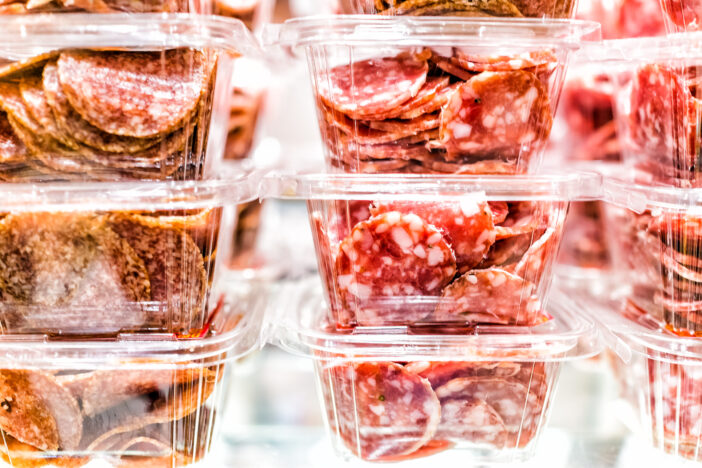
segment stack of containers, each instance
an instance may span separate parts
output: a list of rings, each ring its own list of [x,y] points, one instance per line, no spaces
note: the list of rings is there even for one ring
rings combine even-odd
[[[231,249],[231,233],[237,205],[258,197],[258,182],[247,175],[211,178],[221,157],[228,114],[233,57],[257,52],[243,23],[199,15],[58,13],[0,17],[0,180],[0,338],[0,456],[11,466],[82,466],[100,458],[106,466],[182,466],[201,460],[211,449],[230,361],[257,346],[261,319],[253,305],[231,301],[218,290],[222,258]],[[150,2],[108,3],[117,10],[154,6]],[[167,11],[200,11],[200,6],[161,4]],[[76,3],[42,2],[48,8],[76,10]]]
[[[700,372],[702,360],[699,341],[702,334],[702,296],[696,287],[702,284],[702,256],[702,190],[700,182],[700,120],[702,113],[699,97],[699,68],[702,63],[702,38],[697,32],[666,37],[606,42],[592,58],[606,64],[615,85],[615,112],[625,165],[620,174],[607,177],[603,186],[610,240],[613,246],[613,262],[626,289],[623,303],[616,312],[625,319],[605,321],[604,326],[613,332],[615,349],[625,347],[643,369],[630,383],[636,393],[644,431],[653,445],[675,455],[700,461],[702,457]]]
[[[266,193],[307,201],[326,302],[322,308],[316,302],[280,319],[278,336],[282,347],[313,357],[328,430],[340,454],[370,461],[396,461],[426,456],[454,448],[465,450],[466,459],[484,462],[513,462],[530,457],[548,415],[561,361],[590,353],[592,327],[563,308],[545,304],[568,203],[594,191],[599,177],[585,174],[532,174],[538,170],[549,135],[569,57],[586,35],[599,32],[598,24],[548,17],[571,17],[574,6],[568,2],[433,3],[408,1],[394,3],[366,2],[359,10],[389,16],[359,15],[291,19],[275,31],[277,44],[306,55],[311,75],[328,174],[267,179]],[[490,18],[496,16],[534,16],[540,19]],[[444,13],[443,17],[416,17]]]

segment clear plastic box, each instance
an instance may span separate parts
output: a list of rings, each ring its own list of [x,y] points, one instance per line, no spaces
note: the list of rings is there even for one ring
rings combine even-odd
[[[209,452],[216,435],[231,362],[244,356],[260,344],[261,307],[244,301],[223,301],[206,334],[194,339],[175,339],[171,336],[144,336],[123,335],[112,340],[56,340],[45,336],[0,336],[0,382],[2,397],[0,404],[0,457],[11,467],[42,466],[185,466],[203,459]]]
[[[320,17],[288,20],[277,32],[277,38],[269,41],[304,52],[308,61],[328,167],[348,172],[497,174],[525,172],[538,166],[550,131],[569,57],[585,36],[599,37],[598,23],[566,20],[382,17],[361,15]]]
[[[700,272],[702,245],[702,189],[685,189],[635,184],[631,179],[606,177],[603,185],[604,197],[607,202],[607,231],[612,247],[613,265],[624,283],[631,291],[630,302],[638,311],[670,330],[683,336],[702,335],[702,306],[700,300],[702,288]]]
[[[219,299],[211,294],[231,248],[233,226],[238,206],[258,197],[258,179],[254,174],[208,181],[174,182],[71,183],[35,185],[5,184],[0,189],[0,196],[3,200],[0,224],[0,325],[4,334],[39,333],[62,335],[108,335],[123,332],[198,334],[206,325]]]
[[[336,333],[318,293],[304,291],[302,305],[282,307],[273,332],[279,346],[290,352],[313,358],[323,414],[336,452],[346,458],[354,457],[377,462],[399,461],[428,456],[447,450],[463,450],[467,464],[514,463],[530,458],[548,418],[562,362],[599,353],[598,333],[593,323],[583,317],[579,310],[567,304],[550,304],[548,310],[554,319],[535,328],[481,326],[469,333],[459,330],[449,335],[399,333]]]
[[[679,337],[646,316],[639,313],[627,299],[581,298],[576,301],[600,326],[607,344],[620,358],[627,371],[626,391],[632,392],[641,432],[651,445],[673,455],[698,462],[702,461],[702,431],[700,425],[702,370],[702,340],[690,337]]]
[[[134,14],[157,13],[186,13],[209,14],[213,13],[213,0],[132,0],[128,1],[122,0],[7,0],[0,5],[0,15],[13,15],[67,13],[81,12],[98,14],[113,13],[130,13]]]
[[[237,20],[205,16],[142,14],[65,14],[58,20],[52,15],[32,15],[17,17],[0,17],[0,180],[36,182],[51,180],[189,180],[211,175],[223,152],[229,117],[233,66],[236,56],[258,57],[258,46],[243,24]]]
[[[340,328],[412,326],[443,330],[458,325],[494,324],[509,325],[536,325],[550,319],[543,307],[569,201],[596,195],[599,188],[599,176],[575,173],[567,175],[519,176],[427,176],[330,174],[268,177],[263,190],[270,196],[307,200],[319,268],[329,304],[329,320]]]
[[[624,161],[644,177],[653,182],[684,187],[698,186],[702,183],[701,168],[697,157],[702,143],[699,132],[699,121],[702,114],[702,88],[699,88],[702,57],[700,50],[702,35],[692,33],[672,36],[667,38],[641,38],[606,41],[599,46],[590,46],[583,50],[584,60],[599,62],[597,66],[606,68],[614,87],[614,113]]]

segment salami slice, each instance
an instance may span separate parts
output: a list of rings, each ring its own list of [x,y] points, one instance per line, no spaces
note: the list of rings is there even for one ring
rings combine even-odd
[[[481,270],[495,266],[511,271],[522,258],[534,241],[534,236],[530,233],[507,237],[496,241],[490,249],[482,262],[478,266]]]
[[[86,120],[103,131],[117,135],[146,138],[157,137],[173,131],[187,121],[196,110],[201,97],[207,88],[210,79],[211,65],[203,53],[186,49],[178,49],[161,52],[100,52],[80,51],[62,52],[57,63],[60,82],[71,106]]]
[[[535,291],[535,285],[514,274],[499,268],[491,268],[484,270],[472,270],[459,277],[445,289],[433,315],[433,321],[442,322],[453,322],[486,323],[510,325],[533,325],[541,322],[540,306],[538,298],[534,295]]]
[[[454,51],[455,62],[466,70],[475,73],[479,73],[487,71],[505,71],[528,70],[549,66],[558,62],[557,58],[552,51],[548,50],[530,51],[519,54],[505,55],[481,55],[475,54],[457,47]]]
[[[456,264],[459,272],[465,272],[479,264],[494,242],[494,227],[492,213],[483,194],[467,194],[454,202],[407,202],[403,201],[376,203],[370,210],[373,215],[395,211],[407,214],[415,214],[431,225],[439,229],[453,250],[456,258]]]
[[[412,119],[428,113],[434,112],[439,110],[447,103],[449,98],[459,85],[458,83],[457,83],[444,87],[433,96],[432,99],[422,104],[407,110],[404,110],[402,114],[398,115],[398,118],[403,119]]]
[[[356,144],[350,139],[347,141],[340,142],[339,148],[341,157],[347,164],[352,165],[359,161],[391,160],[394,159],[404,161],[416,160],[421,161],[429,155],[430,151],[422,144],[408,144],[390,143],[374,145]]]
[[[373,120],[400,119],[412,119],[439,109],[441,105],[439,96],[449,87],[449,81],[448,77],[429,77],[415,96],[396,108],[384,113],[370,116],[365,116],[364,119]]]
[[[353,120],[338,112],[331,110],[327,110],[325,120],[334,128],[339,130],[358,144],[366,144],[370,145],[395,142],[404,138],[415,136],[424,132],[438,127],[438,119],[434,115],[425,116],[414,122],[405,123],[401,122],[389,122],[384,125],[384,122],[374,122],[374,125],[384,127],[381,129],[372,128],[361,122]],[[335,139],[344,139],[341,135]],[[334,141],[334,139],[328,139],[328,141]]]
[[[376,461],[383,462],[399,462],[421,458],[430,456],[452,448],[454,443],[444,440],[432,440],[417,450],[409,454],[398,456],[381,457]]]
[[[44,64],[53,59],[58,55],[58,51],[53,51],[46,53],[37,55],[24,60],[17,61],[1,66],[0,67],[0,79],[15,79],[19,76],[21,76],[30,72],[41,68]]]
[[[317,252],[317,259],[318,269],[326,295],[329,299],[329,306],[336,318],[337,326],[341,328],[350,327],[356,323],[355,314],[351,311],[339,304],[338,289],[337,281],[334,272],[334,267],[338,250],[339,239],[335,233],[327,232],[322,216],[316,212],[311,215],[310,219],[313,238]],[[337,220],[337,224],[339,231],[344,227],[338,225],[342,223]]]
[[[452,279],[456,272],[456,262],[454,253],[438,229],[429,225],[416,215],[392,211],[378,215],[356,225],[347,239],[342,242],[336,264],[339,293],[346,307],[356,311],[358,323],[362,325],[383,325],[395,321],[406,323],[419,320],[431,310],[426,308],[426,304],[421,304],[422,298],[438,297],[443,287]],[[403,300],[409,296],[419,300],[415,311]]]
[[[442,386],[449,381],[461,377],[478,377],[501,378],[508,379],[517,376],[522,367],[519,363],[503,361],[481,361],[475,362],[457,361],[435,362],[426,362],[416,361],[408,364],[405,368],[409,371],[415,373],[428,380],[434,389]]]
[[[406,371],[401,365],[389,362],[365,362],[356,364],[348,364],[331,367],[324,371],[324,378],[331,386],[327,404],[333,404],[334,417],[330,421],[332,429],[355,454],[365,460],[376,460],[407,455],[417,451],[431,440],[435,433],[441,417],[439,402],[427,380]]]
[[[17,136],[11,126],[5,113],[0,110],[0,165],[4,168],[14,165],[24,163],[29,158],[29,154],[27,148]]]
[[[404,134],[413,135],[423,131],[434,129],[439,127],[439,114],[425,114],[416,118],[408,120],[395,120],[369,121],[368,126],[372,129],[384,131],[389,133],[402,131]]]
[[[521,235],[531,235],[536,230],[545,226],[544,218],[547,216],[547,205],[528,201],[521,202],[516,202],[508,203],[509,213],[503,222],[499,225],[495,227],[496,233],[496,238],[499,240]]]
[[[504,222],[507,217],[509,212],[509,208],[507,203],[503,201],[489,201],[488,203],[493,216],[494,224],[498,225]]]
[[[519,161],[523,157],[528,156],[529,151],[537,149],[544,144],[550,133],[552,122],[548,92],[533,73],[522,71],[483,72],[460,86],[449,99],[441,114],[440,140],[450,156],[457,158],[468,156],[482,156],[499,154],[502,159]],[[527,161],[520,163],[528,167]]]
[[[548,227],[541,235],[529,248],[516,266],[514,272],[517,275],[531,282],[538,283],[545,271],[549,259],[556,257],[556,251],[560,236],[556,234],[556,229],[552,227]]]
[[[433,152],[430,156],[425,159],[421,160],[423,167],[431,172],[440,173],[465,174],[512,174],[520,172],[520,168],[513,162],[507,162],[496,160],[487,160],[471,163],[450,162],[446,161],[446,153],[439,153]],[[430,141],[429,145],[434,143]]]
[[[432,63],[441,70],[463,81],[467,81],[471,79],[475,74],[470,72],[464,68],[457,64],[448,57],[438,56],[440,55],[435,55],[431,57]]]
[[[68,391],[57,383],[54,377],[49,374],[37,371],[8,369],[0,369],[0,376],[0,427],[17,440],[42,450],[53,451],[60,449],[67,450],[75,450],[79,445],[82,433],[82,420],[78,404]]]
[[[402,54],[395,57],[375,58],[333,68],[325,76],[318,80],[317,89],[319,96],[324,104],[355,119],[361,119],[391,111],[417,95],[426,81],[428,66],[427,61],[408,54]]]
[[[461,440],[478,444],[487,444],[497,448],[503,448],[508,440],[508,432],[502,419],[497,411],[483,400],[472,398],[448,399],[441,402],[442,418],[437,433],[438,437]]]

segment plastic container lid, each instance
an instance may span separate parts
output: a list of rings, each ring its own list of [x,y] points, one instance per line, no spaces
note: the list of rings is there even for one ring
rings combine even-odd
[[[243,23],[238,20],[214,16],[179,14],[116,14],[68,13],[58,17],[51,15],[40,15],[0,16],[0,58],[15,60],[34,56],[45,51],[74,48],[128,48],[132,50],[160,50],[179,47],[206,48],[221,48],[249,56],[255,56],[261,53],[259,46]]]
[[[576,53],[575,62],[633,62],[654,63],[662,60],[669,61],[702,58],[702,50],[700,46],[702,42],[702,33],[680,33],[667,36],[608,40],[597,43],[592,42],[586,44]]]
[[[268,29],[264,35],[266,43],[295,47],[313,45],[325,45],[338,44],[343,46],[374,45],[388,43],[399,46],[427,45],[434,46],[483,46],[491,49],[491,53],[499,53],[499,45],[514,49],[526,46],[543,48],[551,46],[577,48],[584,37],[594,33],[593,39],[600,39],[600,24],[590,21],[554,19],[425,17],[382,17],[370,15],[344,15],[339,16],[315,16],[289,20],[282,25]]]
[[[646,210],[684,211],[689,214],[702,215],[702,188],[679,188],[661,185],[646,185],[638,183],[630,178],[611,176],[607,176],[603,178],[602,188],[604,201],[640,213]]]
[[[445,197],[456,197],[469,192],[485,192],[487,199],[503,199],[513,201],[563,200],[574,201],[594,200],[600,196],[601,176],[593,172],[571,172],[567,174],[512,175],[414,175],[392,174],[374,175],[352,174],[309,174],[295,175],[273,174],[266,176],[262,183],[262,191],[266,196],[285,199],[351,200],[372,198],[374,200],[430,200]]]
[[[370,333],[367,327],[362,334],[351,331],[346,333],[332,332],[333,327],[325,322],[327,314],[318,283],[298,287],[298,296],[292,300],[287,296],[284,304],[279,304],[271,341],[290,353],[311,357],[326,357],[330,355],[349,360],[411,361],[416,360],[446,361],[457,360],[484,361],[518,361],[561,362],[593,356],[601,351],[598,331],[593,321],[582,315],[576,305],[566,300],[554,301],[545,308],[555,319],[536,327],[482,326],[458,330],[456,334],[413,334],[404,327],[398,327],[397,334],[387,327],[376,333]]]

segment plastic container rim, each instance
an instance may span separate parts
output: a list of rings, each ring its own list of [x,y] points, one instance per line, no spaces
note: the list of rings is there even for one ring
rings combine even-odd
[[[385,174],[380,175],[328,173],[306,174],[270,174],[264,177],[262,183],[262,190],[266,195],[274,198],[298,200],[317,200],[396,199],[420,200],[455,199],[462,194],[468,193],[483,192],[488,199],[528,200],[595,200],[600,196],[601,176],[594,172],[583,172],[577,171],[566,174],[559,173],[532,175],[426,175]]]
[[[290,19],[279,25],[275,25],[267,32],[265,42],[294,47],[316,45],[363,45],[376,46],[387,43],[395,45],[471,45],[492,46],[505,44],[517,48],[527,45],[544,48],[554,46],[577,50],[584,36],[600,32],[600,23],[583,20],[524,18],[471,18],[390,16],[360,15],[326,15]]]
[[[101,48],[139,50],[160,50],[182,47],[223,49],[230,52],[253,57],[262,57],[262,50],[253,36],[242,22],[236,19],[210,15],[198,15],[182,13],[148,13],[140,14],[116,13],[103,14],[87,13],[63,13],[59,16],[54,14],[14,15],[0,16],[0,56],[17,60],[56,50],[76,48],[96,49]]]
[[[654,63],[658,61],[667,61],[674,62],[680,60],[698,59],[702,61],[702,32],[686,32],[660,36],[604,40],[599,43],[591,42],[586,44],[577,52],[576,61],[583,62],[628,63]]]
[[[659,209],[673,211],[688,211],[694,209],[696,214],[698,210],[702,213],[702,188],[682,188],[659,185],[646,185],[625,178],[613,176],[604,176],[602,180],[602,196],[604,201],[640,213],[649,209]]]

